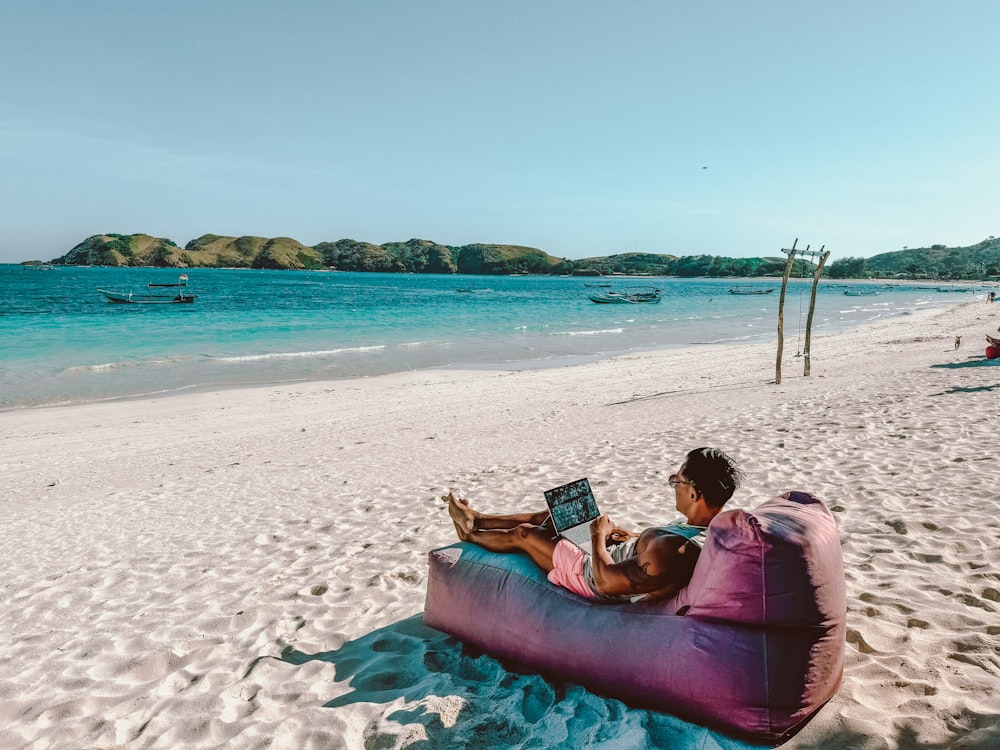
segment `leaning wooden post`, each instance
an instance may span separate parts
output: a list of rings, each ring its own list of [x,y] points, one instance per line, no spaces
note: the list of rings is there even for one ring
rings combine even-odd
[[[825,263],[829,256],[829,252],[824,253],[825,245],[819,250],[819,260],[813,276],[813,281],[811,293],[810,304],[807,318],[804,351],[804,376],[810,376],[810,351],[811,331],[818,284],[820,279],[821,273]]]
[[[779,301],[778,315],[777,348],[776,370],[775,383],[780,385],[781,381],[781,367],[783,351],[783,312],[787,285],[794,260],[797,243],[797,237],[791,249],[782,251],[788,253],[788,259],[785,270],[782,283]]]

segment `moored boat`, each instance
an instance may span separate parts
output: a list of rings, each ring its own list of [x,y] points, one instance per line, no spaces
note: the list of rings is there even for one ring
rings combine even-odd
[[[150,282],[147,284],[147,288],[166,288],[187,287],[188,277],[185,273],[178,277],[178,282],[174,283],[160,283]]]
[[[138,294],[131,291],[106,290],[98,288],[98,292],[105,296],[109,302],[117,304],[189,304],[194,302],[197,296],[180,290],[174,293],[168,293],[158,294],[154,293]],[[149,283],[146,288],[159,287],[187,287],[188,275],[181,275],[177,283],[166,284],[156,283]]]
[[[620,292],[616,291],[610,291],[598,294],[589,294],[588,298],[593,302],[601,304],[622,304],[655,303],[660,301],[661,293],[659,289],[651,287],[633,287]]]
[[[181,293],[175,294],[136,294],[131,291],[125,292],[99,289],[97,290],[111,302],[121,304],[162,304],[193,303],[198,295]]]
[[[729,294],[738,295],[765,295],[773,292],[775,288],[760,289],[746,289],[730,288],[728,291]]]

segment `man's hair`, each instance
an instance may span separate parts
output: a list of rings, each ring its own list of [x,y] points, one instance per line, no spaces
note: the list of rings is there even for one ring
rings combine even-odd
[[[695,488],[705,499],[707,506],[721,508],[729,500],[745,478],[743,471],[737,467],[733,459],[724,452],[716,448],[705,447],[691,450],[687,455],[684,470],[685,475]]]

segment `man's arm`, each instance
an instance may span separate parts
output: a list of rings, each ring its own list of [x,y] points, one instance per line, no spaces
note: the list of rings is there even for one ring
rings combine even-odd
[[[693,548],[687,547],[687,540],[677,535],[649,532],[642,535],[636,546],[636,555],[616,564],[607,549],[607,540],[611,527],[610,520],[604,525],[599,518],[592,526],[593,560],[594,582],[600,594],[611,595],[626,595],[653,594],[659,598],[678,590],[689,581],[698,554]]]

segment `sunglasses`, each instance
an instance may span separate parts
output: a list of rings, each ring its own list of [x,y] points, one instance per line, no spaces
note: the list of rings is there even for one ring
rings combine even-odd
[[[686,484],[695,487],[694,483],[687,480],[681,479],[680,476],[676,474],[672,474],[668,479],[668,484],[672,489],[675,488],[680,484]]]

